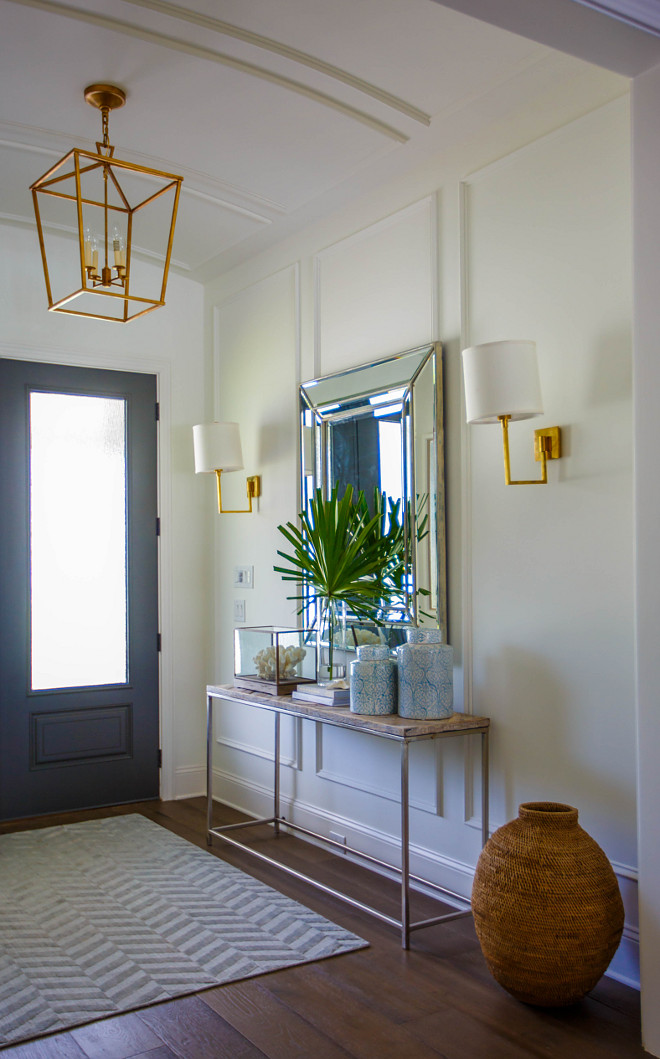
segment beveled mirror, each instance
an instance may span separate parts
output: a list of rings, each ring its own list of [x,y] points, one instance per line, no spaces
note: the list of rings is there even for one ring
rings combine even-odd
[[[301,421],[301,499],[304,507],[319,486],[327,497],[336,484],[341,494],[349,482],[356,492],[361,489],[370,505],[376,490],[401,503],[401,519],[404,532],[406,574],[401,602],[387,613],[387,625],[438,625],[446,640],[447,634],[442,348],[435,342],[381,360],[303,383],[300,389]]]

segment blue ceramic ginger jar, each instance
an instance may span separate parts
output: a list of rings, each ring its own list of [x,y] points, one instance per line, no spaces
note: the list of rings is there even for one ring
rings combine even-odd
[[[435,719],[449,717],[453,712],[453,648],[442,642],[440,630],[415,628],[407,630],[407,642],[397,647],[398,673],[398,711],[400,715],[412,719]]]
[[[386,715],[396,713],[397,705],[396,663],[391,655],[390,649],[385,645],[360,645],[357,649],[357,659],[351,662],[350,671],[350,710],[355,713],[369,715]]]

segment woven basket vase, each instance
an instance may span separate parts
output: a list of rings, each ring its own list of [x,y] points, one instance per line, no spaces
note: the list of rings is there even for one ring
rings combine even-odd
[[[566,1006],[586,995],[604,973],[620,942],[624,920],[624,911],[616,877],[603,850],[578,824],[578,810],[568,805],[545,802],[520,804],[518,818],[498,829],[483,848],[477,865],[471,897],[475,926],[485,959],[494,978],[513,996],[526,1003],[543,1006]]]

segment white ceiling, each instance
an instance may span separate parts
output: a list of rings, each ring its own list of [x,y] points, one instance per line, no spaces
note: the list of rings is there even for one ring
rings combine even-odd
[[[100,114],[84,102],[83,90],[90,82],[109,81],[126,90],[127,105],[110,116],[110,136],[118,157],[184,176],[172,265],[198,279],[205,279],[323,214],[368,186],[436,153],[461,131],[456,115],[510,83],[546,85],[553,77],[566,81],[583,73],[584,63],[430,0],[181,0],[179,4],[161,0],[0,0],[0,219],[10,223],[34,225],[29,185],[73,146],[93,148],[100,135]]]

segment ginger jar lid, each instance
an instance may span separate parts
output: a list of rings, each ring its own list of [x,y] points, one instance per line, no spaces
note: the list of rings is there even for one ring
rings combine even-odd
[[[443,643],[442,634],[439,629],[425,628],[412,628],[407,630],[406,635],[408,643],[419,644],[438,644]]]
[[[391,654],[389,647],[385,644],[371,645],[359,645],[357,648],[357,655],[359,660],[380,660],[389,658]]]

